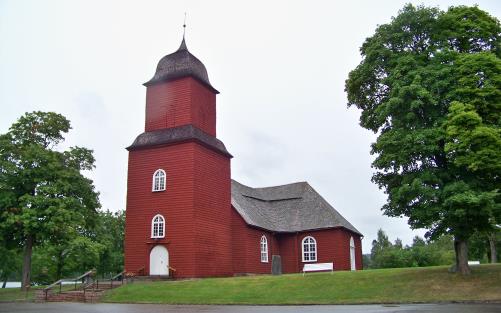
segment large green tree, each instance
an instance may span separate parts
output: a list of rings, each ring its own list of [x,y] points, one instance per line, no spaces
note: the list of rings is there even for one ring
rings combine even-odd
[[[103,212],[99,212],[99,220],[93,236],[95,241],[101,244],[103,248],[100,252],[100,262],[97,268],[97,273],[104,276],[116,274],[122,271],[123,269],[125,225],[125,211],[121,211],[113,212],[107,211]]]
[[[488,232],[500,220],[501,154],[501,49],[499,21],[477,7],[454,6],[444,12],[436,8],[409,5],[405,6],[391,22],[378,27],[374,35],[366,39],[361,48],[362,62],[350,73],[346,83],[349,105],[361,109],[360,125],[379,134],[371,152],[375,155],[373,181],[388,194],[387,202],[382,209],[387,216],[407,216],[411,228],[427,228],[427,236],[433,239],[445,234],[453,234],[455,241],[456,267],[463,275],[470,272],[467,262],[467,241],[476,232]]]
[[[33,253],[32,272],[33,281],[40,284],[44,284],[49,283],[64,277],[75,277],[91,269],[96,269],[99,276],[106,277],[110,277],[122,271],[123,267],[123,250],[125,211],[114,212],[106,211],[99,211],[97,221],[92,227],[88,227],[75,236],[61,238],[57,241],[45,242],[34,249]]]
[[[26,290],[30,285],[32,247],[47,242],[56,242],[66,238],[70,239],[83,231],[90,224],[95,222],[96,210],[99,206],[98,194],[94,189],[93,182],[81,173],[85,170],[91,170],[94,166],[94,159],[90,150],[78,147],[72,147],[65,151],[58,150],[58,144],[64,140],[64,134],[70,130],[70,122],[60,114],[40,112],[26,113],[10,127],[8,132],[0,136],[0,231],[3,236],[8,236],[10,241],[16,243],[24,249],[22,276],[22,288]]]

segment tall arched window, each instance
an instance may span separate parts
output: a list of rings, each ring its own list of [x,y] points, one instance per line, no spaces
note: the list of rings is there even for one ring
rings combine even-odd
[[[163,169],[159,169],[155,171],[153,175],[152,190],[153,192],[160,191],[164,191],[166,188],[166,174],[164,170]]]
[[[164,238],[165,234],[165,221],[163,216],[159,214],[154,216],[152,220],[151,235],[152,238]]]
[[[302,261],[305,262],[313,262],[317,261],[317,246],[316,241],[313,237],[309,236],[306,236],[302,241]]]
[[[353,237],[351,237],[350,240],[350,258],[351,270],[356,270],[356,266],[355,251],[355,245]]]
[[[261,262],[267,263],[268,261],[268,248],[267,239],[265,235],[264,234],[261,238],[260,242]]]

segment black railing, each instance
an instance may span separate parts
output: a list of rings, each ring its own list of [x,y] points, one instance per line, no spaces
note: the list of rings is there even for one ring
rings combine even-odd
[[[74,288],[75,292],[78,289],[83,291],[84,300],[85,302],[86,292],[90,290],[94,291],[99,290],[99,286],[104,287],[109,285],[110,290],[114,287],[114,282],[120,282],[119,285],[123,285],[125,276],[125,270],[119,273],[109,279],[103,279],[101,280],[92,278],[95,276],[95,271],[91,270],[75,278],[69,279],[61,279],[55,282],[43,289],[46,302],[48,299],[48,295],[49,291],[54,290],[55,287],[59,286],[59,289],[57,293],[62,293],[62,288],[63,282],[74,282]],[[79,287],[78,282],[81,281],[81,285]]]
[[[81,280],[83,285],[85,282],[83,281],[87,280],[87,281],[96,273],[92,270],[91,270],[75,278],[69,279],[61,279],[44,288],[43,290],[45,295],[45,300],[47,301],[49,291],[54,289],[54,287],[59,286],[59,293],[63,292],[62,291],[62,286],[63,282],[74,282],[74,290],[77,290],[77,282]]]

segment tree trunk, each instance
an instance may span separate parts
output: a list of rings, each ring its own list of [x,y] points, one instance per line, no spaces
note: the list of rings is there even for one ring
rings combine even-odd
[[[8,276],[5,276],[3,281],[2,288],[2,289],[7,287],[6,286],[8,280]]]
[[[454,244],[456,256],[456,272],[458,272],[462,274],[463,275],[468,275],[472,272],[471,271],[468,265],[468,252],[467,241],[465,240],[458,239],[454,239]]]
[[[32,251],[33,245],[33,237],[32,235],[28,235],[26,239],[25,245],[24,256],[22,274],[22,278],[21,291],[25,291],[29,290],[30,286],[31,264]]]
[[[60,252],[57,258],[56,269],[56,280],[62,279],[61,278],[62,274],[62,270],[64,262],[63,259],[64,259],[63,252]]]
[[[496,240],[496,234],[494,233],[490,233],[488,236],[490,248],[491,262],[492,263],[497,263],[497,259]]]

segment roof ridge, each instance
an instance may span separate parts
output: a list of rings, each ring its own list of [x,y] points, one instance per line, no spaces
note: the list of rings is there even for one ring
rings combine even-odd
[[[294,200],[301,199],[304,197],[288,197],[284,198],[270,199],[263,199],[255,196],[247,195],[243,193],[242,194],[243,196],[254,199],[265,202],[273,202],[277,201]]]
[[[232,178],[232,181],[234,181],[239,184],[252,189],[255,190],[260,189],[275,188],[288,186],[295,185],[307,185],[311,187],[311,185],[306,181],[302,181],[294,182],[286,184],[270,186],[262,187],[251,187],[247,185],[243,184],[236,180]]]

